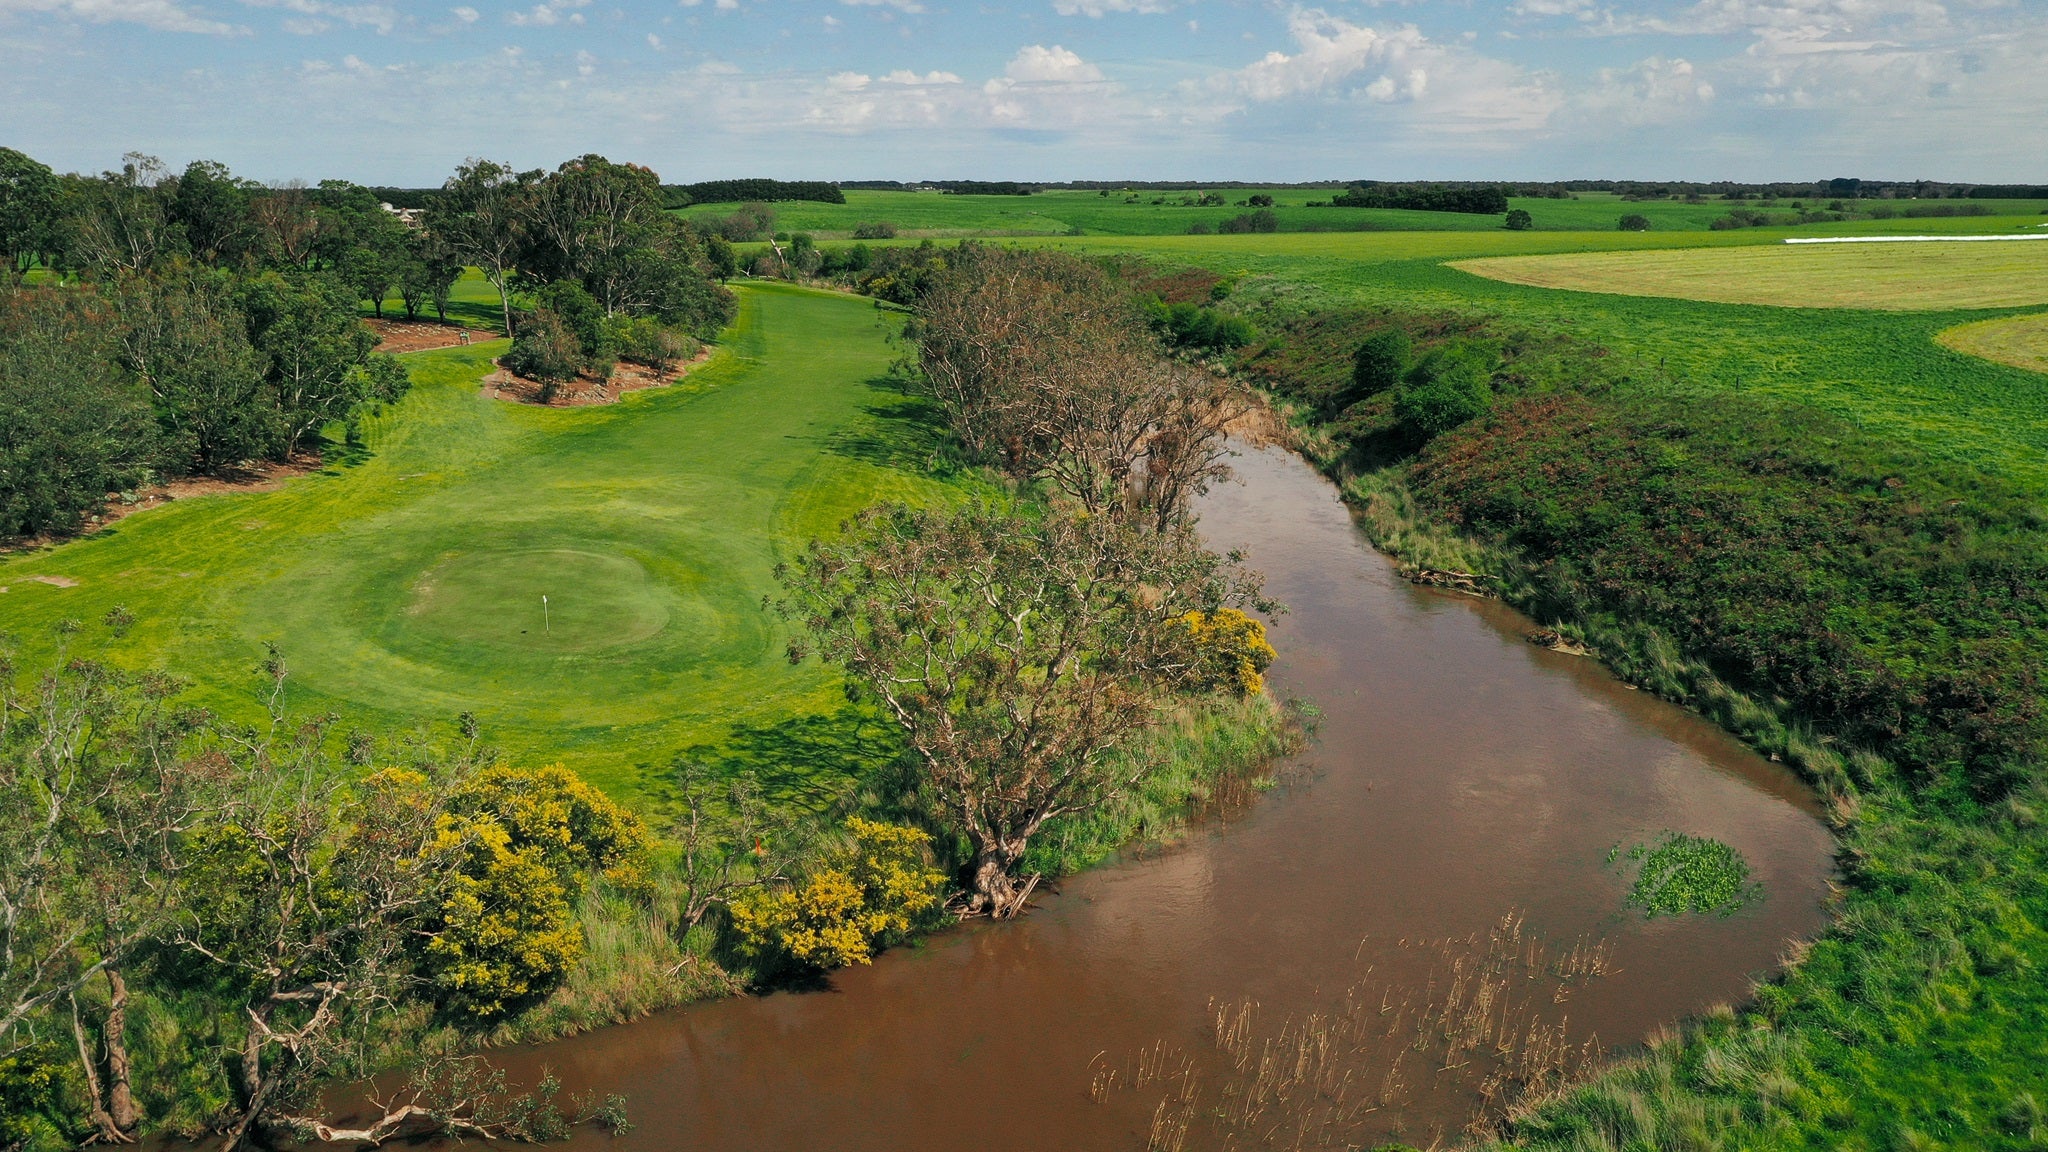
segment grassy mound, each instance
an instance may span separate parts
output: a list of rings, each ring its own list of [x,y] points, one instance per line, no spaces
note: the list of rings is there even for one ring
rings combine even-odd
[[[488,738],[523,760],[562,760],[617,795],[633,796],[684,747],[726,748],[737,736],[835,716],[845,705],[835,677],[821,668],[788,666],[781,627],[763,607],[777,561],[876,498],[934,499],[942,485],[926,475],[937,442],[919,404],[887,385],[889,318],[863,300],[776,286],[747,289],[742,318],[718,357],[672,388],[641,392],[605,409],[541,410],[481,398],[477,388],[501,342],[408,355],[418,386],[399,408],[365,424],[359,449],[333,445],[326,469],[277,491],[186,499],[58,549],[0,560],[0,605],[29,665],[55,642],[52,626],[65,618],[95,625],[118,605],[136,618],[110,654],[200,675],[196,699],[231,715],[253,712],[247,676],[268,641],[280,645],[290,666],[293,709],[341,713],[344,725],[386,731],[475,711]],[[848,738],[839,754],[778,763],[778,772],[852,769],[864,742]],[[781,781],[801,793],[808,779]]]

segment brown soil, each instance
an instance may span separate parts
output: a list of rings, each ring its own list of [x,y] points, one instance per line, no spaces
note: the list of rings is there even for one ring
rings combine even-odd
[[[446,324],[436,321],[369,318],[364,320],[365,325],[379,337],[378,351],[389,353],[406,353],[461,346],[466,335],[470,342],[498,339],[501,335],[494,330],[466,328],[455,324]]]
[[[136,512],[157,507],[178,499],[223,493],[271,491],[281,487],[288,480],[318,469],[322,462],[316,453],[300,453],[285,463],[251,461],[216,475],[180,478],[155,487],[136,490],[134,503],[123,502],[119,493],[108,493],[103,507],[76,532],[62,535],[46,534],[0,545],[0,554],[31,551],[54,546],[82,536],[88,536]],[[47,578],[42,582],[68,586],[58,582],[63,578]]]
[[[623,361],[617,364],[610,379],[602,381],[586,374],[558,387],[546,406],[557,407],[588,406],[615,403],[626,393],[644,389],[667,386],[683,378],[689,370],[709,359],[712,350],[704,348],[695,358],[663,374],[643,365]],[[542,405],[543,384],[501,368],[484,379],[481,393],[486,397],[536,405]]]

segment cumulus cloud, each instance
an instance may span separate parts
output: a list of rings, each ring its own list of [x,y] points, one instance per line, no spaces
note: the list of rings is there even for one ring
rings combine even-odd
[[[311,34],[327,30],[336,22],[353,27],[368,27],[387,35],[398,23],[398,14],[390,5],[374,3],[354,4],[331,2],[327,0],[241,0],[250,7],[268,9],[281,9],[298,15],[283,22],[285,29],[296,34]]]
[[[924,7],[916,0],[840,0],[841,3],[850,6],[863,6],[886,7],[907,13],[920,13],[925,11]]]
[[[1021,48],[1005,67],[1003,79],[1013,83],[1046,84],[1094,83],[1104,80],[1104,75],[1097,66],[1085,60],[1076,53],[1061,46],[1030,45]]]
[[[131,23],[161,31],[218,35],[248,34],[248,28],[208,18],[171,0],[0,0],[0,13],[38,13],[57,14],[92,23]]]
[[[507,13],[507,21],[515,26],[528,27],[549,27],[564,23],[580,25],[586,22],[583,13],[575,10],[588,6],[592,0],[544,0],[527,11]]]
[[[1386,32],[1348,22],[1316,8],[1291,13],[1287,24],[1298,49],[1291,54],[1273,50],[1256,62],[1218,78],[1217,85],[1257,101],[1269,101],[1324,90],[1372,66],[1387,66],[1388,72],[1366,86],[1366,94],[1375,100],[1417,99],[1427,87],[1427,70],[1413,59],[1426,40],[1412,24]]]
[[[476,8],[464,5],[449,10],[461,23],[470,24],[474,23],[480,18],[480,14]]]
[[[1168,0],[1053,0],[1053,8],[1059,15],[1070,16],[1080,15],[1098,19],[1111,13],[1156,14],[1170,11],[1173,6]]]

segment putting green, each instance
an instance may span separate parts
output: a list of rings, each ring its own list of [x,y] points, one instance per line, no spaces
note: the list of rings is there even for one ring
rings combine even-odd
[[[232,715],[254,717],[256,666],[266,642],[279,645],[292,672],[287,688],[295,711],[338,713],[342,727],[388,732],[475,711],[489,740],[520,760],[562,760],[621,796],[645,795],[679,751],[831,715],[845,706],[838,679],[816,664],[788,665],[785,630],[762,600],[775,594],[774,565],[876,499],[942,500],[946,485],[925,474],[938,430],[924,406],[885,384],[894,316],[863,299],[778,286],[742,288],[742,316],[713,359],[672,388],[636,392],[615,406],[547,411],[480,397],[477,386],[502,343],[410,355],[416,389],[401,405],[365,424],[366,453],[335,452],[328,468],[272,492],[200,497],[136,515],[85,541],[0,561],[0,627],[16,636],[27,669],[54,650],[58,620],[83,622],[69,644],[133,666],[162,665],[195,680],[193,699]],[[119,639],[100,623],[117,604],[137,619]],[[789,762],[787,787],[800,788],[811,764]]]

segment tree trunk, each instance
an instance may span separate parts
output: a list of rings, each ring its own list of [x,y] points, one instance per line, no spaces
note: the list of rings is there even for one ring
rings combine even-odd
[[[510,337],[514,336],[512,313],[507,282],[502,272],[494,281],[500,292],[503,324],[506,336]]]
[[[125,981],[118,969],[110,966],[105,970],[110,990],[110,1000],[104,1033],[107,1061],[108,1087],[108,1109],[114,1122],[123,1134],[132,1134],[140,1119],[134,1100],[131,1085],[131,1062],[125,1041],[125,1013],[128,997]]]
[[[1024,852],[1026,842],[1020,839],[1013,841],[999,841],[977,850],[971,880],[973,895],[968,908],[969,914],[986,914],[997,919],[1013,917],[1022,910],[1019,886],[1011,871]]]

